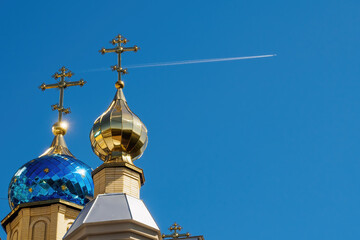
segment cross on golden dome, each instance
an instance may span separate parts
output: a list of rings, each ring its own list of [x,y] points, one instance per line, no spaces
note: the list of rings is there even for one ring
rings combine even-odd
[[[118,72],[118,79],[115,85],[117,89],[122,88],[124,87],[124,83],[121,79],[121,78],[123,74],[128,74],[127,69],[123,69],[121,66],[121,53],[130,51],[137,52],[140,48],[135,45],[132,47],[124,47],[124,45],[129,41],[121,35],[119,34],[111,41],[109,42],[113,45],[117,47],[108,49],[102,48],[99,52],[102,54],[114,52],[118,55],[118,58],[117,65],[111,66],[111,69]]]
[[[64,67],[63,67],[51,77],[58,81],[58,83],[54,84],[46,84],[44,83],[38,87],[43,91],[53,88],[58,88],[60,91],[59,103],[51,106],[53,111],[57,110],[59,114],[58,117],[58,121],[55,125],[54,123],[55,130],[55,132],[53,127],[53,131],[55,135],[61,134],[63,135],[66,133],[66,129],[65,129],[60,125],[62,120],[62,114],[69,114],[70,112],[70,108],[64,108],[63,104],[64,98],[64,89],[68,87],[74,86],[78,86],[82,87],[86,82],[82,79],[73,82],[65,81],[65,78],[70,78],[74,75],[71,71]]]
[[[182,229],[182,227],[175,222],[174,224],[170,226],[169,230],[174,232],[168,235],[163,234],[162,237],[163,238],[171,238],[176,239],[180,237],[189,237],[190,235],[190,233],[186,233],[182,234],[178,233],[179,230],[179,233]]]

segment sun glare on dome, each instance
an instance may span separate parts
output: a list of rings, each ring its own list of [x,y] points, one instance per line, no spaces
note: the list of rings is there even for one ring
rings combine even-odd
[[[63,120],[60,124],[61,127],[65,129],[68,129],[68,122],[64,121]]]

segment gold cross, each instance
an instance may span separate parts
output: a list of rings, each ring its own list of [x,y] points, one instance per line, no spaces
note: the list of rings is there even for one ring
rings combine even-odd
[[[124,45],[129,41],[121,35],[119,34],[111,41],[109,42],[113,45],[117,47],[109,49],[102,48],[99,52],[102,54],[113,52],[115,52],[118,56],[118,60],[117,65],[111,66],[111,69],[118,72],[118,79],[115,85],[117,89],[118,88],[122,88],[124,87],[124,83],[121,79],[122,74],[128,74],[127,69],[123,69],[121,66],[121,55],[123,52],[134,51],[132,52],[136,52],[140,49],[136,45],[132,47],[126,47],[122,46]]]
[[[70,108],[65,109],[63,105],[64,93],[64,89],[71,86],[78,86],[82,87],[86,82],[82,79],[78,81],[71,82],[65,81],[65,77],[69,78],[73,76],[74,74],[66,68],[62,67],[59,71],[52,76],[54,79],[58,81],[58,83],[54,84],[47,84],[43,83],[39,88],[43,91],[47,89],[55,88],[59,88],[60,92],[59,103],[51,106],[53,111],[57,109],[59,113],[58,118],[58,123],[60,123],[62,119],[62,113],[67,114],[71,113],[70,112]]]
[[[189,237],[190,235],[190,233],[180,234],[179,235],[178,231],[180,232],[182,229],[182,227],[175,222],[174,224],[170,226],[169,230],[174,232],[168,235],[163,234],[162,237],[163,238],[171,238],[176,239],[180,237]]]

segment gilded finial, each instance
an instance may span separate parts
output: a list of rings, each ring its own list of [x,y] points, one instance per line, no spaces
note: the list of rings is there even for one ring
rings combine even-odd
[[[119,34],[112,40],[109,42],[113,45],[117,47],[109,49],[102,48],[102,49],[98,51],[102,54],[113,52],[115,52],[118,56],[118,60],[117,65],[111,66],[112,71],[117,71],[118,73],[118,79],[114,86],[118,89],[119,89],[124,87],[124,83],[121,79],[122,75],[128,74],[127,69],[123,69],[121,66],[121,55],[123,52],[134,51],[132,52],[136,52],[140,49],[136,45],[132,47],[124,47],[124,45],[129,41],[121,35]]]
[[[78,86],[82,87],[86,82],[82,79],[78,81],[71,82],[64,79],[66,78],[70,78],[74,75],[71,71],[64,67],[63,67],[51,77],[58,81],[58,82],[54,84],[46,84],[44,83],[38,87],[43,91],[47,90],[45,89],[57,88],[60,90],[59,99],[59,103],[50,106],[54,112],[56,109],[58,112],[58,120],[52,127],[52,131],[55,137],[49,149],[46,150],[41,156],[47,155],[58,154],[64,154],[69,156],[73,156],[67,147],[63,136],[66,134],[68,128],[67,123],[62,121],[62,116],[70,113],[70,108],[64,108],[63,104],[64,100],[64,89],[68,87],[74,86]]]
[[[190,237],[190,233],[186,233],[182,234],[178,233],[182,230],[182,227],[175,222],[174,224],[169,227],[170,232],[174,231],[173,232],[173,233],[167,235],[163,234],[162,233],[162,238],[170,238],[174,239],[181,238],[185,238]]]

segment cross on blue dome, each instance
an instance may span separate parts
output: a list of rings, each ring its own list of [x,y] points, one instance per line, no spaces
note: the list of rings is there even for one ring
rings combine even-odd
[[[58,122],[53,125],[52,131],[55,136],[51,146],[39,157],[28,162],[19,169],[12,178],[8,191],[9,206],[13,209],[20,204],[41,201],[56,199],[63,199],[83,206],[94,196],[94,186],[91,174],[92,170],[89,166],[74,157],[66,146],[64,136],[67,130],[67,126],[66,122],[62,121],[62,114],[71,112],[63,107],[64,93],[64,88],[72,86],[83,86],[86,82],[82,80],[75,82],[71,82],[65,81],[65,77],[69,78],[74,74],[64,67],[62,67],[59,73],[54,74],[54,79],[61,78],[59,82],[55,84],[47,84],[43,83],[40,87],[41,90],[56,88],[60,89],[59,103],[52,106],[53,110],[59,111]]]

